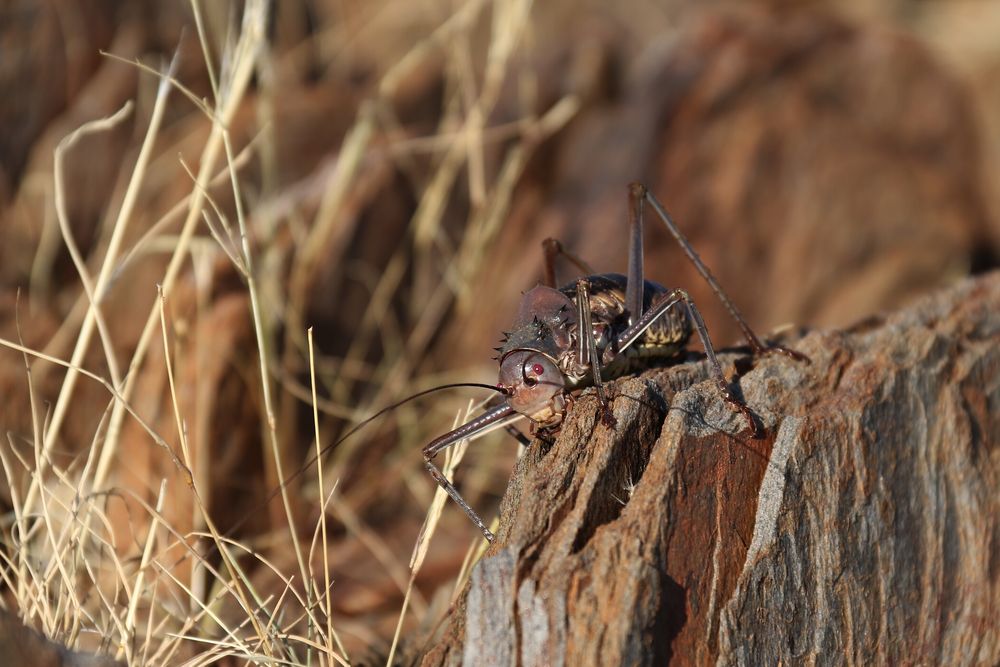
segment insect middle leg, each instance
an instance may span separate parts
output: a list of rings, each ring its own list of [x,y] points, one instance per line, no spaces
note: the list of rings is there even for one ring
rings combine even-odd
[[[601,356],[598,352],[593,332],[593,316],[590,305],[589,284],[587,278],[580,278],[577,282],[577,329],[578,333],[577,350],[577,365],[582,369],[589,368],[594,386],[596,389],[601,406],[601,421],[607,426],[614,426],[615,421],[611,411],[602,379],[601,368],[603,362]]]
[[[592,275],[595,273],[591,267],[579,257],[571,252],[565,249],[561,242],[553,238],[547,238],[542,242],[544,257],[544,285],[555,289],[559,287],[556,274],[555,263],[559,256],[563,256],[579,270],[583,275]]]

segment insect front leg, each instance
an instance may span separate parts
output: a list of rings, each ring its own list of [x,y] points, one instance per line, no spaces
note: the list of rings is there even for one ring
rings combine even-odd
[[[424,447],[422,451],[425,461],[425,467],[433,478],[464,511],[489,542],[494,541],[494,536],[485,523],[462,497],[455,487],[433,463],[433,458],[441,451],[462,441],[485,433],[496,428],[506,426],[522,416],[514,411],[505,401],[503,404],[489,410],[475,419],[437,438]]]
[[[724,399],[743,414],[750,426],[755,438],[760,437],[761,433],[756,420],[747,405],[732,393],[726,380],[710,339],[708,332],[700,313],[686,291],[679,289],[674,289],[652,305],[638,320],[618,336],[614,350],[623,351],[635,342],[658,318],[663,316],[669,309],[680,304],[684,305],[703,345],[716,383]]]

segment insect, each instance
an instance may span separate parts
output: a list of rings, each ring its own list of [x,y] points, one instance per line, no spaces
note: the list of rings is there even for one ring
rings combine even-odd
[[[585,264],[552,239],[545,241],[545,283],[524,293],[511,331],[506,333],[499,349],[499,389],[505,397],[501,403],[469,422],[431,441],[423,450],[425,467],[433,478],[463,510],[490,543],[495,536],[432,461],[439,452],[466,439],[523,418],[529,419],[536,429],[554,429],[564,420],[569,392],[589,386],[596,387],[604,425],[615,426],[604,387],[604,380],[620,377],[647,365],[650,361],[675,359],[684,349],[694,331],[699,336],[721,396],[744,416],[755,438],[762,434],[750,409],[731,392],[698,309],[684,289],[669,289],[644,279],[642,239],[644,205],[651,206],[740,327],[754,356],[775,351],[806,362],[804,355],[781,346],[764,344],[754,333],[662,205],[642,184],[634,183],[629,186],[628,224],[629,230],[628,274],[587,275],[557,290],[555,283],[555,259],[561,254],[586,273],[591,273]]]

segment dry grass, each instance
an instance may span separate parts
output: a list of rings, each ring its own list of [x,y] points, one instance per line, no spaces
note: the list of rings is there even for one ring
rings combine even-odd
[[[428,511],[408,564],[399,560],[397,544],[365,519],[372,492],[343,494],[342,479],[356,473],[357,452],[366,438],[349,439],[327,458],[324,449],[379,406],[441,381],[440,377],[419,378],[420,361],[459,291],[498,232],[533,146],[572,117],[576,102],[567,97],[546,112],[496,129],[487,126],[517,49],[529,38],[529,1],[509,0],[436,6],[443,19],[382,72],[375,94],[363,102],[312,207],[308,203],[309,182],[267,202],[246,184],[245,163],[269,155],[268,80],[280,67],[265,44],[267,3],[250,0],[228,34],[212,34],[201,2],[191,4],[212,95],[202,100],[176,78],[177,63],[162,71],[139,61],[118,63],[158,79],[155,99],[117,211],[88,257],[77,247],[66,201],[73,191],[62,162],[83,137],[105,134],[135,114],[133,103],[108,118],[88,122],[61,142],[55,153],[53,193],[58,227],[77,274],[77,304],[56,336],[73,341],[68,359],[46,351],[63,347],[57,339],[38,347],[3,338],[4,356],[22,355],[32,423],[29,443],[9,434],[10,448],[0,448],[13,511],[4,524],[1,576],[8,591],[7,603],[28,623],[73,648],[106,652],[131,664],[207,664],[225,658],[269,664],[349,664],[349,646],[371,643],[392,662],[405,635],[438,625],[447,608],[415,587],[446,499],[423,479],[412,448],[427,432],[414,427],[415,413],[400,411],[395,463],[374,474],[382,486],[406,489]],[[278,526],[270,534],[231,539],[216,522],[210,505],[214,445],[208,439],[213,414],[187,414],[184,395],[204,396],[214,388],[182,385],[192,376],[178,371],[204,353],[177,341],[192,323],[178,321],[176,299],[189,299],[180,282],[199,277],[219,257],[229,262],[245,286],[257,356],[246,381],[256,384],[268,485],[280,491]],[[369,277],[370,297],[345,352],[334,358],[317,356],[308,311],[333,247],[343,249],[355,226],[352,197],[379,158],[407,168],[414,154],[435,154],[405,238],[397,244],[383,272]],[[391,648],[380,644],[383,630],[337,619],[337,550],[351,540],[368,552],[401,591]],[[180,93],[209,127],[199,155],[176,159],[190,179],[186,191],[165,216],[135,233],[141,193],[163,177],[163,113]],[[409,77],[431,59],[442,59],[450,80],[444,117],[433,137],[403,137],[390,100]],[[121,275],[144,265],[160,273],[145,286],[157,295],[150,306],[114,310],[140,332],[131,346],[115,342],[122,323],[109,320],[106,298]],[[151,487],[131,486],[121,472],[129,426],[138,425],[173,472]],[[93,404],[78,398],[88,382],[104,388],[103,408],[81,454],[67,458],[61,450],[82,437],[67,418]],[[166,374],[167,418],[151,417],[136,403],[146,376]],[[442,229],[445,210],[457,187],[468,192],[470,210],[458,245]],[[425,300],[412,304],[411,320],[401,324],[393,310],[404,277]],[[230,130],[248,107],[265,119],[251,142],[237,141]],[[37,389],[39,369],[51,376],[54,367],[66,369],[53,405],[46,407]],[[359,39],[386,20],[389,2],[359,12]],[[473,537],[449,596],[455,595],[482,546]],[[278,484],[299,473],[305,456],[326,461],[305,470],[310,483]],[[498,169],[488,165],[483,146],[503,140]],[[293,428],[305,404],[311,405],[312,433]],[[333,49],[344,34],[323,33],[315,49]],[[451,475],[465,449],[455,448],[444,465]],[[490,41],[482,54],[473,41],[485,30]],[[194,318],[205,315],[212,299],[201,297]],[[216,200],[228,182],[233,206]],[[294,240],[290,247],[279,244],[285,228]],[[104,358],[93,362],[95,336]],[[308,369],[308,388],[296,380]],[[291,559],[274,544],[290,545]],[[414,634],[409,643],[427,640],[426,634]],[[272,270],[285,261],[288,274]]]
[[[0,294],[0,381],[5,515],[0,526],[1,603],[45,634],[73,648],[102,651],[133,664],[408,664],[434,638],[484,545],[481,537],[422,470],[419,447],[473,411],[460,391],[407,403],[354,433],[359,424],[385,406],[439,384],[495,379],[495,368],[449,356],[456,320],[472,303],[495,300],[474,287],[485,272],[507,271],[509,293],[530,287],[538,239],[555,232],[538,220],[542,197],[563,197],[580,253],[602,270],[615,268],[593,253],[614,250],[601,184],[613,183],[617,197],[626,182],[658,170],[677,174],[672,193],[706,229],[733,236],[713,248],[756,276],[753,262],[740,263],[739,233],[781,236],[752,225],[794,215],[857,239],[848,223],[856,218],[866,230],[881,212],[882,198],[840,221],[779,205],[801,179],[794,161],[783,163],[794,183],[775,179],[755,217],[740,200],[747,180],[726,165],[756,165],[755,146],[712,145],[713,137],[772,130],[769,101],[796,80],[783,68],[761,84],[753,64],[756,24],[725,42],[724,17],[690,41],[706,71],[722,73],[723,87],[709,75],[665,145],[646,126],[606,128],[609,119],[628,122],[635,92],[626,76],[674,58],[663,51],[681,4],[631,0],[612,11],[602,3],[532,3],[528,0],[326,1],[266,4],[192,1],[176,12],[185,21],[176,56],[162,64],[123,26],[103,58],[94,83],[51,128],[5,214],[0,259],[23,260],[16,269],[0,264],[0,277],[26,285],[15,307],[9,283]],[[462,494],[484,517],[503,490],[512,453],[485,443],[472,449],[460,472]],[[748,130],[720,115],[721,135],[706,120],[731,102],[713,99],[745,82],[768,103],[746,96]],[[836,182],[807,180],[818,207],[855,196]],[[494,323],[461,320],[470,340],[487,358]],[[801,321],[832,296],[794,285],[805,310],[786,316]],[[583,109],[563,148],[532,158]],[[579,145],[601,156],[568,176],[536,173],[591,157]],[[679,268],[666,250],[650,268],[660,281]],[[58,18],[69,32],[86,30],[86,16],[68,11]],[[587,11],[605,11],[598,21],[549,34]],[[755,280],[744,284],[766,306],[770,287]],[[466,448],[454,447],[443,466],[451,476]],[[834,136],[833,151],[852,145]],[[937,146],[957,145],[943,133]]]

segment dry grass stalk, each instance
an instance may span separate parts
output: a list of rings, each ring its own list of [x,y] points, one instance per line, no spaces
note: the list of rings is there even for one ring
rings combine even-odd
[[[395,573],[402,600],[389,659],[405,630],[407,615],[430,627],[442,621],[414,587],[442,511],[443,496],[437,492],[415,547],[409,574],[381,533],[361,516],[366,496],[343,495],[331,481],[346,470],[357,445],[342,447],[328,467],[316,466],[316,486],[322,505],[308,550],[300,540],[292,488],[282,488],[282,519],[294,555],[296,576],[252,547],[228,537],[212,519],[208,416],[186,414],[186,368],[197,351],[182,341],[186,323],[176,300],[191,257],[195,276],[211,276],[212,256],[224,255],[247,284],[263,417],[260,425],[274,486],[291,476],[290,440],[298,434],[283,429],[304,400],[312,405],[315,456],[323,456],[320,413],[356,420],[401,392],[427,386],[442,378],[416,378],[421,358],[457,293],[498,231],[529,155],[538,141],[561,128],[573,114],[576,103],[568,97],[543,116],[489,127],[511,59],[528,27],[530,1],[467,2],[383,74],[374,98],[362,104],[311,220],[295,246],[287,291],[257,265],[289,251],[268,247],[275,224],[265,205],[259,218],[244,206],[253,199],[242,182],[242,170],[266,144],[264,132],[242,145],[231,132],[254,74],[262,69],[266,1],[246,2],[242,24],[216,58],[202,5],[195,0],[191,5],[212,95],[207,102],[178,80],[178,59],[161,73],[138,61],[121,61],[160,80],[146,130],[115,217],[107,221],[103,253],[86,257],[74,241],[61,162],[80,136],[113,127],[133,111],[130,104],[109,118],[84,125],[58,146],[55,168],[55,218],[83,289],[44,350],[1,338],[0,345],[23,355],[32,423],[31,451],[25,455],[15,439],[0,455],[14,511],[2,537],[12,549],[1,554],[0,575],[21,615],[67,645],[106,651],[133,664],[207,664],[229,656],[259,662],[349,664],[335,620],[334,540],[352,539],[371,550],[390,576]],[[433,169],[419,188],[417,210],[404,242],[375,281],[358,333],[341,359],[316,358],[307,319],[311,289],[330,254],[344,253],[354,228],[346,212],[359,185],[372,178],[374,161],[402,170],[419,151],[430,152]],[[194,170],[180,158],[192,186],[160,219],[136,231],[143,192],[162,164],[155,160],[171,90],[180,92],[211,125]],[[438,135],[387,139],[396,128],[392,100],[410,73],[443,55],[452,86]],[[166,256],[154,303],[139,324],[139,336],[125,359],[105,302],[116,279],[152,258]],[[160,476],[148,489],[112,486],[121,460],[128,416],[168,459],[179,484]],[[109,394],[83,462],[64,464],[57,456],[59,443],[77,437],[66,417],[80,409],[78,378],[98,382]],[[413,304],[415,321],[409,328],[389,319],[395,294],[409,270],[423,283],[426,302]],[[38,360],[67,370],[50,415],[44,415],[32,375]],[[446,205],[466,183],[473,203],[460,242],[452,246],[442,226]],[[143,377],[161,372],[167,420],[144,418],[136,403]],[[475,71],[471,34],[485,21],[491,27],[483,74]],[[418,473],[397,465],[390,472],[423,497],[431,492]],[[94,333],[100,341],[108,376],[87,369]],[[217,200],[224,178],[229,180],[236,221],[229,226],[228,205]],[[495,176],[483,147],[507,141]],[[385,353],[375,366],[368,361],[372,338],[381,336]],[[378,389],[357,395],[357,380],[378,377]],[[281,586],[275,593],[261,589],[262,571]],[[295,376],[307,362],[311,386],[307,390]],[[445,463],[451,476],[462,453],[455,449]],[[124,534],[113,513],[121,506],[129,524]],[[177,524],[172,518],[178,506],[191,509]],[[327,504],[339,523],[335,531],[326,514]],[[154,363],[157,344],[163,347],[163,364]],[[464,573],[478,549],[466,552]],[[168,422],[174,436],[158,432]],[[38,268],[51,265],[39,255]]]

